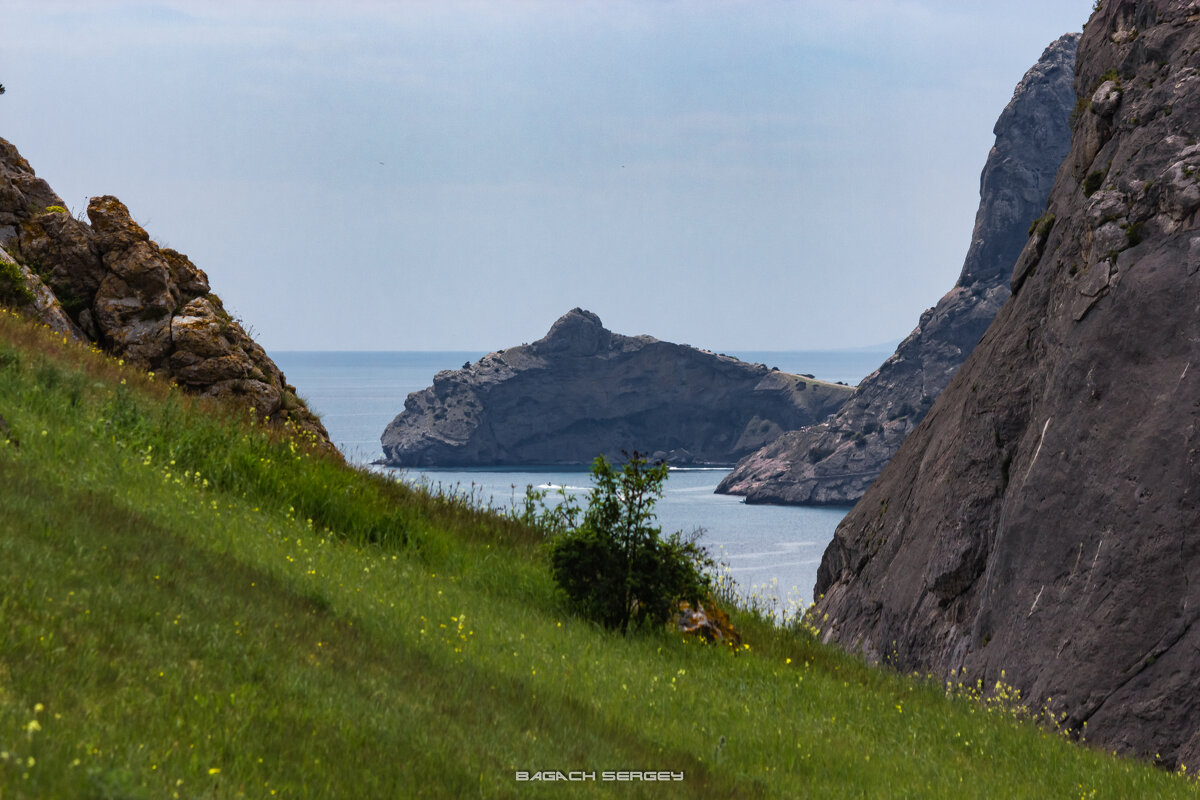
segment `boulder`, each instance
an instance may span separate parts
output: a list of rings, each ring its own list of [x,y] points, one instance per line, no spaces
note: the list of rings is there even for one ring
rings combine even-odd
[[[699,603],[694,607],[686,601],[681,601],[676,617],[676,630],[681,633],[698,637],[710,643],[723,643],[735,648],[741,643],[741,637],[725,613],[713,603],[709,602],[707,608],[704,603]]]

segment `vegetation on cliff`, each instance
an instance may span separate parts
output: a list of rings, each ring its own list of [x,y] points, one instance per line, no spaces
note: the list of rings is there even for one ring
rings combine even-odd
[[[774,627],[765,613],[735,613],[745,644],[737,653],[653,629],[626,638],[572,616],[550,578],[541,532],[463,499],[431,496],[343,465],[289,437],[171,388],[168,383],[3,313],[0,317],[0,412],[9,427],[0,442],[0,795],[5,798],[538,796],[537,785],[516,782],[517,770],[668,770],[685,775],[668,793],[699,796],[996,796],[1194,796],[1193,784],[1150,767],[1074,746],[1060,737],[934,684],[887,674],[818,644],[798,627]],[[641,783],[630,794],[662,796],[664,787]],[[610,797],[601,779],[573,787]]]

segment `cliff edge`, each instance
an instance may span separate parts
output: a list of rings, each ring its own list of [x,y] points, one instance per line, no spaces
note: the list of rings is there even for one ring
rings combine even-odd
[[[933,403],[970,352],[1007,298],[1012,268],[1027,239],[1030,223],[1042,214],[1056,172],[1070,145],[1069,117],[1075,104],[1074,61],[1080,34],[1066,34],[1051,44],[1018,84],[1011,99],[994,126],[995,139],[980,178],[980,198],[970,247],[955,287],[922,315],[915,329],[880,368],[862,380],[853,396],[833,419],[785,435],[741,461],[716,489],[719,493],[744,495],[747,502],[819,505],[851,505],[859,499],[903,441],[928,412]]]
[[[816,588],[825,637],[906,670],[930,671],[990,686],[1003,677],[1036,709],[1043,704],[1102,748],[1194,766],[1200,761],[1200,625],[1200,489],[1200,108],[1200,5],[1192,0],[1104,0],[1088,20],[1079,46],[1075,84],[1079,100],[1071,148],[1056,177],[1047,212],[1035,226],[1013,272],[1013,296],[928,414],[838,529],[822,560]]]
[[[674,464],[730,464],[789,429],[812,423],[836,411],[851,393],[851,388],[810,379],[647,336],[627,337],[607,330],[596,315],[577,307],[556,321],[545,337],[531,344],[494,352],[458,370],[439,372],[430,388],[408,395],[404,409],[381,435],[385,464],[403,466],[585,465],[601,453],[613,460],[634,449]]]

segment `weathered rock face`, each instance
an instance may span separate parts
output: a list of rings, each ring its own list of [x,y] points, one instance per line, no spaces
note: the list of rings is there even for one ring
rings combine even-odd
[[[262,417],[291,424],[328,444],[328,435],[319,419],[308,410],[268,355],[224,309],[219,298],[211,292],[206,274],[181,253],[156,245],[115,197],[92,197],[87,210],[91,225],[76,219],[66,211],[63,202],[8,142],[0,139],[0,268],[17,268],[22,285],[7,301],[72,338],[93,341],[132,364],[164,374],[191,391],[253,408]]]
[[[745,495],[747,502],[828,505],[851,505],[859,499],[906,437],[923,418],[1008,297],[1012,268],[1028,237],[1029,224],[1043,213],[1054,176],[1070,145],[1069,117],[1075,104],[1074,61],[1080,34],[1067,34],[1051,44],[1023,78],[994,127],[996,138],[981,176],[981,196],[970,247],[956,286],[922,316],[915,330],[901,343],[892,357],[860,383],[853,397],[833,419],[783,436],[740,462],[718,487],[717,492]]]
[[[622,451],[641,451],[677,464],[729,464],[790,428],[808,424],[835,411],[850,394],[851,388],[812,380],[646,336],[628,337],[607,331],[595,314],[576,308],[558,320],[544,338],[531,344],[495,352],[460,370],[439,372],[430,388],[408,395],[404,410],[383,432],[384,463],[399,466],[447,466],[587,464],[599,454],[618,459]]]
[[[15,260],[4,248],[0,246],[0,304],[20,309],[29,315],[39,320],[58,333],[82,342],[86,337],[66,313],[55,295],[36,274]]]
[[[1016,264],[1012,297],[930,412],[839,528],[818,572],[819,611],[829,615],[823,635],[907,670],[964,671],[989,686],[1002,672],[1035,709],[1045,702],[1102,747],[1195,766],[1200,757],[1200,624],[1200,389],[1200,23],[1200,6],[1190,0],[1105,0],[1087,23],[1079,48],[1076,86],[1081,102],[1070,152],[1057,176],[1047,211]]]

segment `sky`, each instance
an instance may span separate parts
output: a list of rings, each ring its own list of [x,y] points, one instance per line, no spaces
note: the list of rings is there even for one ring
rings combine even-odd
[[[1051,41],[1085,23],[1092,0],[841,0],[537,0],[137,2],[24,0],[5,4],[0,61],[0,136],[11,141],[77,214],[93,195],[116,194],[157,242],[184,252],[208,274],[213,289],[268,350],[493,350],[535,340],[572,307],[592,309],[610,329],[725,351],[851,349],[897,341],[955,282],[970,241],[981,171],[994,137],[992,127],[1020,78]]]

